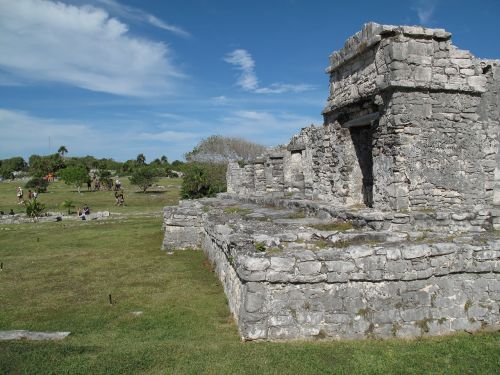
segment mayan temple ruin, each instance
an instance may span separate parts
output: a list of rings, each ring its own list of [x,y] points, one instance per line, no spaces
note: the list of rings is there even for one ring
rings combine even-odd
[[[499,145],[500,123],[500,61],[480,59],[452,45],[450,33],[444,30],[370,23],[346,41],[342,49],[331,54],[326,72],[329,76],[329,94],[323,111],[324,125],[305,127],[284,146],[278,146],[246,165],[236,162],[229,163],[227,174],[227,192],[214,198],[180,202],[179,206],[165,208],[164,250],[200,248],[206,253],[222,283],[242,338],[246,340],[264,340],[310,338],[411,337],[500,328],[500,239],[494,230],[500,230],[500,162]]]

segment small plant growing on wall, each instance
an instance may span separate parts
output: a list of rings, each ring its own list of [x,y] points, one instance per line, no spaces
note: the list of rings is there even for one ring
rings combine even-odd
[[[258,251],[262,252],[266,251],[266,245],[262,242],[256,242],[255,244],[254,242],[255,249]]]

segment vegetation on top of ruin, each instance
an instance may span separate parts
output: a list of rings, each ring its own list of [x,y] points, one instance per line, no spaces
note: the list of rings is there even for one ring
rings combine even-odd
[[[353,229],[355,229],[355,227],[352,222],[346,221],[333,221],[329,223],[313,224],[309,226],[313,228],[322,231],[345,231]]]
[[[230,161],[238,161],[245,162],[253,159],[265,152],[268,147],[237,137],[226,137],[218,135],[213,135],[199,142],[199,144],[191,151],[185,154],[186,161],[189,161],[219,163],[226,163]]]

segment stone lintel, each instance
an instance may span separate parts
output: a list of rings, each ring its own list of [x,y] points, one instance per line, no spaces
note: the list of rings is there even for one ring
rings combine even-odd
[[[292,143],[287,146],[287,150],[291,152],[296,151],[302,151],[306,149],[306,148],[305,144],[301,143]]]
[[[255,164],[263,164],[265,163],[265,159],[263,158],[257,158],[253,160],[252,163]]]
[[[269,155],[269,159],[283,159],[285,155],[282,153],[272,153]]]
[[[342,124],[342,128],[352,128],[366,126],[370,126],[372,125],[374,121],[378,120],[379,116],[379,112],[375,112],[367,115],[362,116],[346,122],[346,123]]]

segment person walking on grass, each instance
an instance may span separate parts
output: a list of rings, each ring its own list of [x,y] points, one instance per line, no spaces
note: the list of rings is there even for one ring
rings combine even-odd
[[[17,189],[17,193],[16,195],[18,200],[18,204],[22,204],[24,203],[23,196],[23,191],[21,187],[18,187]]]
[[[124,194],[123,190],[121,190],[118,196],[118,205],[123,206],[124,206]]]

